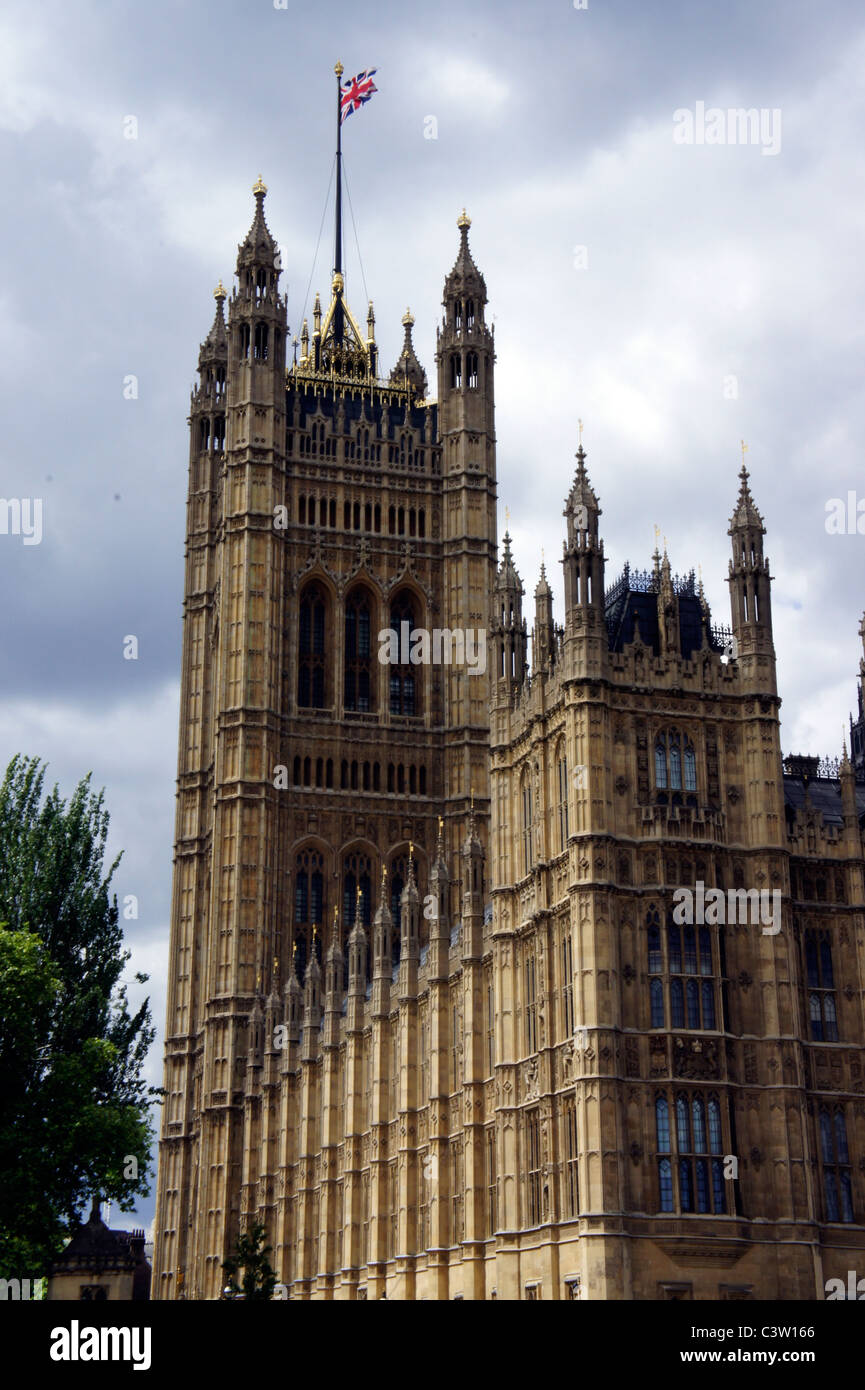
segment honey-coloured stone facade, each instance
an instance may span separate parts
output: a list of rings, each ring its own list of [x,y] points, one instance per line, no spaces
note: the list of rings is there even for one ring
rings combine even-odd
[[[261,184],[227,312],[221,284],[192,402],[176,846],[153,1297],[218,1299],[225,1281],[221,1263],[247,1222],[264,1222],[282,1292],[294,1299],[822,1299],[827,1281],[865,1267],[865,786],[845,755],[834,769],[802,756],[782,762],[765,531],[744,471],[730,526],[731,629],[714,628],[701,585],[674,576],[666,553],[607,587],[599,508],[581,443],[566,511],[564,624],[557,625],[544,572],[536,591],[530,664],[522,588],[507,533],[497,565],[493,334],[464,216],[436,344],[437,402],[415,353],[410,313],[398,365],[382,378],[370,304],[365,333],[348,308],[341,274],[292,347]],[[488,634],[489,668],[378,661],[378,633],[410,627]],[[679,889],[722,895],[727,919],[675,920]],[[751,910],[756,893],[780,894],[780,921],[768,927]]]

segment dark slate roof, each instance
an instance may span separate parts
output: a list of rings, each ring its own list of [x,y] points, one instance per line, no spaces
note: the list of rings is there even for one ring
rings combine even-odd
[[[805,808],[805,789],[807,784],[811,808],[821,813],[824,823],[839,826],[843,825],[843,816],[839,781],[827,778],[806,779],[802,777],[784,774],[784,789],[785,807],[790,817]],[[856,802],[860,825],[865,823],[865,782],[857,782],[855,788]]]
[[[381,435],[377,442],[394,439],[403,426],[405,416],[404,403],[398,400],[384,403],[377,388],[373,393],[371,412],[369,395],[345,393],[343,403],[346,425],[350,428],[364,423],[372,430],[374,425],[381,424]],[[326,389],[317,394],[311,390],[307,393],[302,383],[290,382],[286,389],[286,411],[290,421],[295,394],[299,399],[301,410],[300,429],[306,429],[308,410],[332,420],[336,410],[333,389]],[[414,397],[410,409],[410,423],[412,428],[424,430],[424,439],[429,425],[430,442],[435,443],[438,428],[437,403],[421,407]]]
[[[660,650],[657,592],[653,583],[654,576],[647,572],[634,572],[626,565],[623,573],[605,595],[605,613],[610,650],[619,652],[634,640],[635,619],[638,620],[641,640],[659,656]],[[674,588],[678,601],[681,655],[688,660],[701,649],[703,637],[703,609],[691,574],[684,579],[675,577]],[[709,642],[711,650],[722,652],[724,647],[710,627]]]

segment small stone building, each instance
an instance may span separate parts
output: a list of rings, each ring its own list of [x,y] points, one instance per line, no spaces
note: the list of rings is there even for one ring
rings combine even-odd
[[[51,1268],[48,1279],[47,1299],[57,1301],[126,1301],[149,1300],[151,1268],[145,1256],[145,1233],[143,1229],[124,1231],[110,1229],[101,1219],[98,1202],[94,1204],[87,1222],[82,1224]]]

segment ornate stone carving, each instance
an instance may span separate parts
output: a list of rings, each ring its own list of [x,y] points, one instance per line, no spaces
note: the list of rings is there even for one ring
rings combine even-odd
[[[673,1066],[675,1075],[688,1079],[718,1078],[720,1074],[717,1043],[714,1039],[684,1038],[676,1036],[673,1041]]]

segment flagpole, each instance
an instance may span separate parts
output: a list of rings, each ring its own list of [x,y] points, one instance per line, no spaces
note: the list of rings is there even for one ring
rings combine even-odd
[[[337,80],[337,136],[336,169],[335,228],[334,276],[342,276],[342,212],[341,179],[341,78],[344,70],[341,62],[337,61],[334,69]],[[343,342],[343,321],[341,295],[335,287],[337,301],[334,316],[334,340],[339,345]]]

